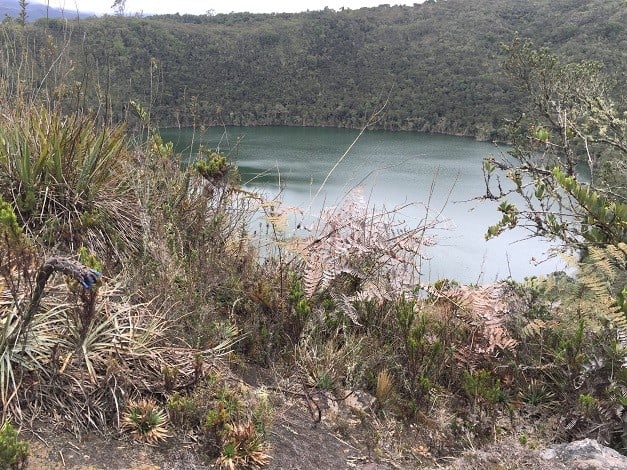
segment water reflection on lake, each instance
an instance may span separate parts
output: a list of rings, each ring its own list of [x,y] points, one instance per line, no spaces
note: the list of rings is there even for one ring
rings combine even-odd
[[[258,189],[269,195],[280,193],[284,204],[302,208],[304,215],[294,215],[292,233],[304,233],[295,229],[297,223],[310,221],[322,207],[338,205],[352,188],[360,186],[372,206],[390,208],[410,202],[420,203],[404,210],[403,215],[408,224],[416,223],[425,216],[425,204],[429,207],[429,219],[438,216],[446,221],[436,233],[437,245],[426,249],[430,260],[423,270],[426,282],[448,277],[465,283],[486,282],[510,276],[517,280],[562,269],[563,263],[555,259],[540,264],[534,263],[546,258],[547,243],[538,239],[522,239],[528,235],[522,231],[510,232],[490,241],[483,240],[486,229],[500,219],[494,202],[475,200],[485,192],[481,161],[485,156],[503,151],[492,144],[466,138],[405,132],[367,131],[357,142],[335,169],[316,198],[320,185],[360,132],[343,129],[312,128],[254,127],[209,128],[204,135],[195,134],[194,141],[235,156],[243,180],[248,187]],[[162,129],[163,140],[173,141],[179,151],[188,152],[192,134],[190,129]]]

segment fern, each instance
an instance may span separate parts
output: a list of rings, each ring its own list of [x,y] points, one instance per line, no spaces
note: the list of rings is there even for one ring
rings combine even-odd
[[[544,320],[540,319],[530,319],[520,330],[520,334],[523,339],[534,337],[539,337],[547,324]]]
[[[436,297],[443,299],[451,303],[456,307],[458,316],[462,318],[466,323],[481,333],[474,346],[474,352],[481,353],[493,353],[498,350],[506,350],[513,351],[519,343],[511,337],[505,325],[505,315],[509,309],[506,301],[507,295],[503,284],[491,284],[477,287],[465,286],[445,287],[436,291]]]
[[[345,294],[341,293],[332,292],[331,296],[333,298],[337,305],[339,305],[342,310],[351,320],[355,324],[361,326],[358,320],[358,314],[357,310],[353,304],[353,299]]]
[[[326,293],[336,300],[337,305],[357,324],[358,320],[353,302],[359,300],[387,300],[395,298],[416,286],[419,282],[421,261],[424,247],[433,244],[433,240],[426,233],[437,224],[426,222],[417,227],[407,227],[399,219],[400,209],[380,210],[368,206],[359,190],[353,190],[341,206],[329,208],[322,211],[318,228],[304,243],[293,247],[304,259],[303,285],[305,294],[310,298],[317,294]]]
[[[603,247],[590,247],[588,257],[580,266],[580,282],[591,296],[599,313],[609,319],[617,329],[617,337],[622,347],[627,349],[627,309],[625,303],[625,295],[627,291],[627,244],[622,242],[615,245],[610,245]],[[627,356],[623,362],[627,367]]]

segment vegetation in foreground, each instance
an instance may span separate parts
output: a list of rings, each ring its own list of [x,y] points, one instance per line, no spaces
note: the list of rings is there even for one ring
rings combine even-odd
[[[27,452],[10,429],[39,419],[66,427],[79,435],[89,430],[154,444],[176,437],[189,436],[203,457],[226,468],[265,466],[271,454],[266,442],[280,395],[301,395],[315,422],[324,417],[321,398],[338,403],[360,389],[375,397],[359,418],[379,459],[421,459],[408,449],[421,443],[430,461],[510,435],[529,447],[590,436],[626,452],[624,414],[627,403],[625,289],[626,260],[624,178],[611,179],[625,169],[625,121],[597,88],[560,88],[564,74],[572,74],[574,83],[591,84],[603,78],[581,64],[563,66],[547,52],[514,42],[509,55],[514,74],[549,85],[536,111],[517,123],[514,150],[508,163],[489,158],[485,166],[489,197],[507,198],[505,180],[492,186],[501,170],[529,210],[503,201],[501,220],[488,235],[532,219],[539,235],[556,237],[584,252],[575,278],[559,272],[546,278],[484,286],[463,286],[447,279],[428,286],[420,282],[421,248],[430,242],[431,221],[414,228],[401,225],[394,213],[371,208],[355,193],[340,207],[327,209],[309,240],[285,240],[281,227],[287,208],[241,188],[226,155],[202,148],[188,167],[182,168],[171,147],[151,128],[150,113],[134,105],[144,130],[133,138],[120,127],[106,127],[78,106],[70,113],[22,88],[22,82],[3,78],[0,131],[0,396],[2,400],[2,449],[20,466]],[[268,390],[256,390],[240,381],[231,369],[255,366],[273,371]],[[567,165],[581,156],[598,156],[592,168],[611,168],[585,186]],[[410,445],[392,447],[386,430],[417,427],[423,430]],[[267,222],[269,238],[255,239],[247,228],[260,213]]]

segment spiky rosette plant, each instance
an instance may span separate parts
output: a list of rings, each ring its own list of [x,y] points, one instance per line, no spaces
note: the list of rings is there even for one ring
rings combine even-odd
[[[167,429],[167,415],[163,408],[159,407],[155,401],[146,399],[136,400],[128,402],[122,418],[122,429],[130,434],[137,440],[149,443],[155,443],[165,440],[169,435]]]
[[[129,160],[130,154],[123,127],[105,128],[97,126],[94,118],[79,112],[67,117],[43,107],[25,107],[18,104],[12,113],[3,113],[0,119],[0,194],[14,206],[20,224],[25,227],[27,233],[41,244],[68,252],[74,252],[83,245],[96,252],[104,259],[118,260],[139,249],[141,240],[140,211],[129,182],[129,172],[125,167]]]
[[[267,452],[267,447],[261,435],[255,427],[252,421],[229,425],[228,424],[225,428],[221,453],[216,463],[222,468],[233,470],[237,468],[260,468],[267,464],[269,460],[269,456]]]

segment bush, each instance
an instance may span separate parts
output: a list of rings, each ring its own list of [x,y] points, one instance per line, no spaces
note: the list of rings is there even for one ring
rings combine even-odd
[[[17,470],[26,468],[26,462],[28,458],[28,452],[29,448],[27,443],[18,439],[18,434],[9,421],[5,421],[0,428],[0,470]]]

